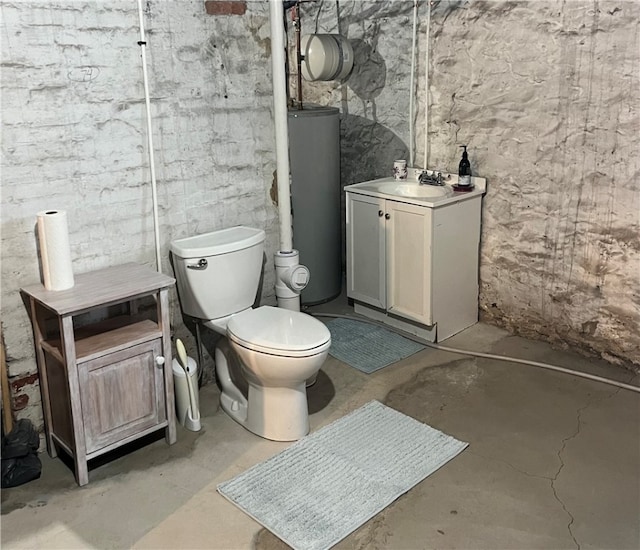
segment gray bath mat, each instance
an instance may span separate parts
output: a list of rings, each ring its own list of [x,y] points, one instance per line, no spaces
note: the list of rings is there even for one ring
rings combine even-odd
[[[332,356],[365,373],[371,373],[423,350],[425,346],[378,326],[363,322],[340,318],[329,321],[327,325],[330,331],[332,340],[329,352]]]
[[[221,494],[296,550],[322,550],[330,548],[462,451],[468,445],[376,401],[372,401],[364,406],[295,443],[287,449],[217,487]]]

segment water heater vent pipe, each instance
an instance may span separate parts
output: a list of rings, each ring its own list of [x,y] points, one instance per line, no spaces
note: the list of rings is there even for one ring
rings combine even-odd
[[[286,46],[283,21],[284,15],[283,4],[281,0],[270,0],[271,49],[272,59],[272,70],[274,105],[277,192],[280,226],[280,252],[291,252],[293,248],[290,184],[289,146],[288,139],[288,119],[286,89],[285,52]]]
[[[307,268],[299,265],[299,252],[293,249],[292,219],[291,208],[287,97],[286,84],[286,39],[284,25],[284,9],[282,0],[270,0],[270,22],[275,133],[277,190],[280,231],[280,249],[275,255],[276,277],[275,291],[278,307],[300,312],[300,293],[308,283],[309,273]]]

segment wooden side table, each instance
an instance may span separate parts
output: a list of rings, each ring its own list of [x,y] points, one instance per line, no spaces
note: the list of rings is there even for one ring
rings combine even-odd
[[[44,415],[47,449],[50,456],[55,458],[60,447],[74,459],[76,482],[81,486],[88,483],[88,461],[164,427],[167,444],[173,444],[176,440],[168,291],[175,283],[174,279],[141,265],[131,263],[75,276],[75,287],[62,291],[47,291],[41,283],[20,289],[27,302],[33,329]],[[98,319],[83,324],[79,316]],[[152,307],[143,308],[145,300],[152,303]]]

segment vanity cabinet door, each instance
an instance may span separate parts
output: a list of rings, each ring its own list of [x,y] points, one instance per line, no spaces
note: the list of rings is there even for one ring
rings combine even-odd
[[[404,203],[386,200],[386,217],[387,312],[430,326],[433,324],[431,288],[432,290],[432,209]]]
[[[87,455],[146,430],[166,421],[167,413],[165,405],[163,367],[156,362],[156,358],[162,355],[161,338],[149,342],[131,347],[127,349],[85,362],[79,366],[80,393],[84,422],[86,449]]]
[[[386,308],[386,264],[385,241],[385,200],[351,193],[347,193],[346,202],[346,237],[347,293],[349,297],[382,309]]]

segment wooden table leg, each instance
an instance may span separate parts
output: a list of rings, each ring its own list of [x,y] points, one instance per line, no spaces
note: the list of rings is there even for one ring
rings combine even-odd
[[[30,298],[30,312],[34,335],[37,365],[38,366],[39,382],[42,400],[45,432],[45,439],[48,453],[50,457],[57,458],[57,450],[53,438],[52,414],[49,387],[48,375],[46,365],[46,360],[44,352],[42,348],[42,343],[45,338],[46,332],[45,321],[45,310],[32,298]]]
[[[170,335],[169,302],[167,288],[159,291],[159,298],[157,302],[159,324],[163,334],[163,355],[165,359],[164,370],[165,399],[168,425],[165,431],[165,439],[170,446],[177,441],[174,388],[172,365],[172,355]]]
[[[79,380],[76,359],[74,333],[72,315],[62,316],[60,323],[60,329],[68,383],[73,429],[75,474],[78,485],[82,486],[88,483],[88,471],[86,455],[86,447],[83,416],[82,418],[81,399],[79,385]]]

